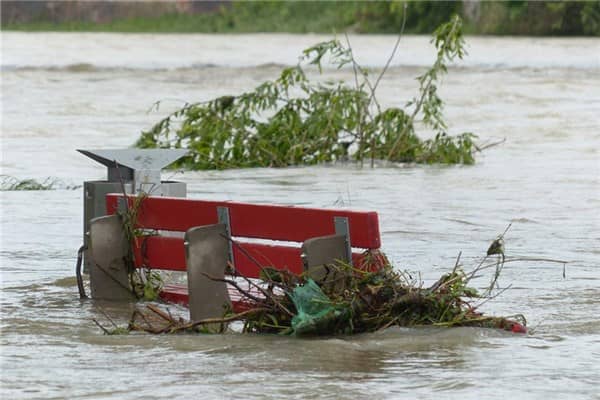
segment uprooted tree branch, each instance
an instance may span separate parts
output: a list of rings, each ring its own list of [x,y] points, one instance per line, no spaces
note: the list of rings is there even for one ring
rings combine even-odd
[[[373,83],[368,71],[356,61],[349,40],[345,46],[337,39],[317,44],[305,50],[297,66],[284,68],[276,80],[264,82],[252,91],[233,96],[224,96],[208,101],[187,104],[159,122],[148,131],[143,132],[136,145],[143,148],[186,148],[190,150],[189,155],[179,161],[178,166],[194,169],[217,169],[247,167],[283,167],[293,165],[308,165],[352,158],[362,164],[366,160],[384,160],[395,162],[473,164],[476,147],[471,132],[449,137],[443,115],[443,102],[437,90],[441,77],[446,74],[449,63],[465,55],[462,22],[457,15],[436,29],[432,41],[437,51],[433,65],[417,78],[419,85],[418,94],[403,107],[382,108],[376,97],[376,90],[400,43],[401,33],[388,61]],[[307,67],[314,66],[323,74],[324,60],[338,69],[350,65],[354,73],[354,87],[342,81],[312,80],[307,79]],[[436,133],[432,139],[422,140],[415,132],[415,122],[419,119]]]

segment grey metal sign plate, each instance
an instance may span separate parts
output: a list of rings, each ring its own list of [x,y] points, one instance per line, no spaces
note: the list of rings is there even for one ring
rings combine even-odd
[[[88,150],[78,149],[77,151],[110,168],[114,167],[116,161],[119,165],[127,167],[133,170],[160,170],[169,165],[186,154],[189,151],[185,149],[98,149]]]

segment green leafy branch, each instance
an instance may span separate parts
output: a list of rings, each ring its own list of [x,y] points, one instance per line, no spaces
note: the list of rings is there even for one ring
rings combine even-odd
[[[405,108],[393,107],[382,109],[376,97],[376,90],[398,47],[402,32],[386,65],[373,84],[367,70],[356,62],[348,37],[346,46],[336,39],[320,43],[304,50],[299,63],[293,67],[284,68],[277,79],[264,82],[252,91],[235,96],[223,96],[204,102],[188,104],[160,121],[148,131],[143,132],[136,145],[143,148],[187,148],[191,152],[178,165],[193,169],[216,169],[250,167],[280,167],[331,162],[344,159],[354,159],[362,164],[365,159],[397,162],[472,164],[476,148],[473,143],[474,135],[467,133],[454,137],[447,135],[443,112],[443,102],[437,93],[438,82],[447,71],[447,64],[465,55],[461,19],[457,15],[436,30],[432,41],[437,50],[437,56],[432,66],[418,78],[419,92]],[[354,72],[354,87],[342,81],[308,80],[306,72],[307,67],[316,67],[323,76],[325,60],[338,69],[351,65]],[[415,121],[419,118],[437,133],[433,139],[422,140],[415,133]]]

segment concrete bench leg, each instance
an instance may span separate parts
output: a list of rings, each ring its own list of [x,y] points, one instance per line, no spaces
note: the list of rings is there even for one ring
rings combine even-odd
[[[188,279],[190,319],[194,321],[209,318],[218,318],[223,316],[224,308],[231,305],[226,283],[210,279],[210,277],[223,279],[227,265],[229,244],[226,238],[226,227],[224,223],[192,228],[185,233],[186,260]],[[215,327],[208,327],[212,330]]]
[[[90,223],[90,246],[89,253],[91,257],[90,266],[90,274],[91,294],[94,299],[127,301],[135,299],[130,286],[127,265],[125,261],[128,253],[128,244],[123,229],[121,218],[117,215],[111,215],[92,219]]]
[[[321,285],[332,285],[331,288],[336,290],[342,290],[345,284],[344,276],[340,275],[339,271],[329,268],[328,265],[335,264],[336,260],[349,263],[346,236],[341,235],[333,235],[314,238],[309,239],[304,242],[301,248],[305,272],[311,278]]]

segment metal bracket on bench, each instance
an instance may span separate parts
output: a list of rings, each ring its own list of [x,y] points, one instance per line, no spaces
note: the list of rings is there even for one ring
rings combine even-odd
[[[350,237],[350,233],[349,222],[347,217],[334,217],[334,222],[336,235],[343,235],[345,238],[346,254],[346,258],[349,264],[352,265],[352,253]]]
[[[301,256],[306,274],[320,284],[328,286],[331,290],[340,291],[344,289],[346,284],[345,273],[340,274],[340,270],[331,267],[337,260],[345,262],[352,265],[352,257],[348,219],[345,217],[335,217],[334,222],[336,234],[308,239],[303,243]]]
[[[322,286],[326,286],[334,291],[343,290],[345,283],[344,275],[340,274],[339,270],[331,267],[336,261],[349,262],[346,252],[346,236],[338,234],[307,239],[301,247],[302,252],[301,255],[306,275],[316,281]]]
[[[225,224],[225,234],[231,239],[231,228],[230,221],[229,208],[219,206],[217,208],[218,220],[219,224]],[[231,240],[228,239],[228,258],[231,263],[235,262],[234,261],[233,254],[233,246]]]
[[[334,262],[337,258],[352,265],[352,252],[350,238],[349,225],[347,217],[334,217],[334,222],[336,234],[308,239],[303,242],[301,256],[305,271],[313,267]]]
[[[117,199],[117,211],[120,213],[124,214],[128,211],[128,207],[127,200],[125,197],[121,197]]]

